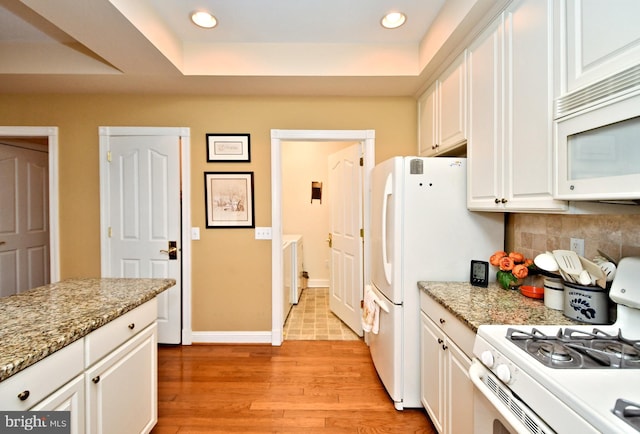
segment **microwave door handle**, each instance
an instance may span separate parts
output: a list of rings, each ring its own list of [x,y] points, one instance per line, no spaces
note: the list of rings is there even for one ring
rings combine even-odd
[[[381,244],[382,252],[382,258],[384,273],[387,283],[391,284],[391,272],[392,264],[389,262],[387,254],[387,243],[388,239],[387,228],[387,212],[390,198],[392,195],[392,174],[390,173],[387,178],[385,183],[382,211],[381,227],[382,235],[381,233],[382,246]]]
[[[473,361],[469,369],[469,376],[474,385],[493,406],[500,414],[518,433],[523,432],[528,432],[528,429],[524,425],[521,420],[516,417],[507,409],[502,401],[496,397],[486,384],[482,381],[481,376],[486,369],[476,360]],[[490,375],[487,372],[486,375]]]

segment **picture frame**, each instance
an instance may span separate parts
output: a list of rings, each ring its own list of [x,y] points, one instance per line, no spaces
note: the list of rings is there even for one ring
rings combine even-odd
[[[222,134],[206,133],[207,151],[207,162],[250,162],[250,134]]]
[[[205,190],[206,228],[255,228],[254,207],[254,189],[253,172],[204,172]]]

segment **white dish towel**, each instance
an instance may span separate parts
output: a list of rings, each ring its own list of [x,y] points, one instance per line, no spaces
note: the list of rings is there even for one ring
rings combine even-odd
[[[379,329],[379,324],[380,306],[376,301],[377,297],[370,285],[365,285],[362,318],[362,324],[364,332],[371,332],[378,335]]]

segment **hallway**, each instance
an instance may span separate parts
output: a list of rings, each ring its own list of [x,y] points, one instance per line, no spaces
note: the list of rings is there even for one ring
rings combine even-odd
[[[339,341],[358,340],[360,339],[357,335],[330,311],[329,304],[329,289],[325,287],[321,288],[307,288],[303,290],[298,304],[294,305],[284,325],[284,340],[335,340]]]

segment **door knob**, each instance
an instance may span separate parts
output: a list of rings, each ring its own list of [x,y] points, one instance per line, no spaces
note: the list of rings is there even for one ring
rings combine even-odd
[[[162,253],[168,254],[169,258],[169,260],[176,260],[177,258],[177,250],[178,252],[177,246],[177,242],[175,241],[169,241],[168,244],[168,250],[160,250],[161,254]]]

